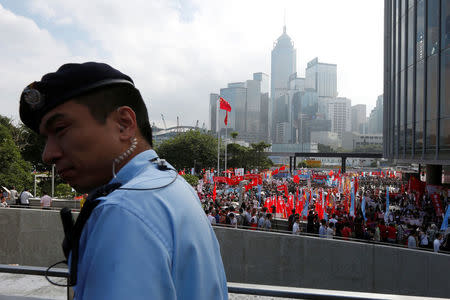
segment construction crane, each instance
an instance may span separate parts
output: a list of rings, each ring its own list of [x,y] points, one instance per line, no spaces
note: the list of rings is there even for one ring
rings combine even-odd
[[[166,124],[165,119],[162,113],[161,112],[161,116],[165,129],[166,131],[167,129],[167,128]]]

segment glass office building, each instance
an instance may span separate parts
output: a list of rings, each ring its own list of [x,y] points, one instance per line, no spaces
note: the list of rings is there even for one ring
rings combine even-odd
[[[385,0],[385,32],[384,55],[384,98],[383,109],[384,125],[383,129],[384,139],[384,156],[399,162],[419,163],[439,167],[442,171],[442,165],[450,165],[450,0]]]

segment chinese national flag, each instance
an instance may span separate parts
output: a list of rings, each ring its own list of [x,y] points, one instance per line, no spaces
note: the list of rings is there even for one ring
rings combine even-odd
[[[213,194],[213,199],[215,203],[216,197],[216,182],[214,185]]]
[[[220,109],[226,110],[227,112],[231,112],[231,108],[230,104],[226,100],[221,97],[220,98]]]
[[[228,112],[231,112],[231,108],[230,104],[226,100],[221,97],[219,98],[220,102],[220,109],[225,110],[226,112],[226,116],[224,120],[225,125],[227,125],[228,121]]]

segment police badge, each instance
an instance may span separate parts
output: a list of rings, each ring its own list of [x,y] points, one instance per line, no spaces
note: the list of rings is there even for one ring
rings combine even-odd
[[[39,90],[33,88],[34,83],[26,87],[23,91],[21,97],[22,100],[26,102],[29,106],[31,110],[36,110],[40,108],[44,105],[44,99],[43,95],[39,92]]]

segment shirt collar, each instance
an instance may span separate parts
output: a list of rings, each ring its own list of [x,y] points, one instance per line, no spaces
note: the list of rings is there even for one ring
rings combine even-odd
[[[118,183],[125,184],[133,178],[139,173],[140,173],[143,168],[147,167],[151,160],[158,158],[158,156],[154,150],[150,149],[142,152],[138,154],[134,157],[125,165],[121,168],[114,178],[111,179],[110,183],[115,183],[120,182]]]

